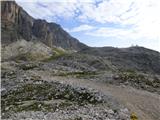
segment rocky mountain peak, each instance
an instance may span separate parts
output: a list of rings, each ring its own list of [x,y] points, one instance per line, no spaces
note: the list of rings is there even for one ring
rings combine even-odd
[[[86,47],[88,47],[87,46],[81,43],[76,39],[71,36],[65,31],[61,28],[61,26],[55,23],[48,23],[47,21],[39,19],[35,19],[32,17],[18,5],[13,1],[2,1],[1,3],[2,23],[2,44],[8,44],[18,40],[19,39],[24,39],[28,41],[32,41],[34,40],[43,42],[45,44],[50,47],[54,46],[61,47],[65,49],[70,49],[78,51]]]

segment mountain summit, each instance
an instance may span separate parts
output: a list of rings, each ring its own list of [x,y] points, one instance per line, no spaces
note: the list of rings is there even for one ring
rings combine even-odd
[[[12,43],[12,42],[17,40],[18,39],[24,39],[28,41],[40,41],[50,47],[54,46],[59,47],[61,47],[65,49],[75,50],[78,51],[88,46],[80,42],[75,38],[74,38],[67,33],[66,31],[61,28],[61,26],[55,23],[48,23],[47,21],[39,19],[35,19],[29,15],[26,11],[22,10],[24,9],[15,3],[17,2],[11,1],[2,1],[1,4],[1,11],[2,33],[2,44],[7,44]]]

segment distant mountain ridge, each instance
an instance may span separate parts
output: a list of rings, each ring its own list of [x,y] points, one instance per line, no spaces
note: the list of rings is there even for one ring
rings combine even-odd
[[[84,49],[78,52],[80,53],[97,56],[98,58],[98,56],[103,58],[103,60],[107,60],[109,61],[120,70],[137,70],[139,71],[153,73],[160,74],[160,53],[156,51],[152,50],[142,47],[137,46],[133,46],[133,47],[126,48],[122,48],[106,47],[95,47]]]
[[[28,41],[30,41],[37,40],[42,42],[48,46],[50,47],[54,46],[61,47],[65,49],[70,49],[78,51],[82,49],[87,47],[86,45],[80,42],[75,38],[74,38],[67,33],[66,31],[61,28],[61,26],[55,23],[49,23],[44,20],[36,19],[35,19],[29,15],[26,11],[22,10],[24,9],[18,5],[17,5],[15,1],[1,1],[1,17],[2,35],[1,33],[2,44],[8,44],[13,42],[17,40],[18,39],[24,39]]]

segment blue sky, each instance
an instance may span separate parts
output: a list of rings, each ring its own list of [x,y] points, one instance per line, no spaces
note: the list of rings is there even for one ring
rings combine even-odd
[[[16,2],[26,10],[29,14],[35,18],[44,19],[49,22],[55,22],[61,25],[65,30],[78,39],[82,42],[90,46],[105,46],[124,47],[128,47],[132,45],[137,45],[142,46],[159,51],[160,51],[160,17],[159,13],[160,9],[160,0],[16,0]]]

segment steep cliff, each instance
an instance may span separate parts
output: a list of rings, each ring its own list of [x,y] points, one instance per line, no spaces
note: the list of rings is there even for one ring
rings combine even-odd
[[[32,41],[35,40],[43,42],[45,44],[50,47],[55,46],[61,47],[65,49],[80,50],[87,47],[87,46],[82,43],[81,43],[76,39],[71,36],[65,31],[61,28],[61,26],[55,23],[49,23],[44,20],[36,19],[35,19],[28,14],[28,13],[23,10],[23,8],[17,5],[16,2],[12,1],[1,1],[1,20],[2,32],[1,36],[2,38],[2,44],[8,44],[14,42],[12,41],[17,41],[17,39],[21,39],[22,38],[28,41]]]

